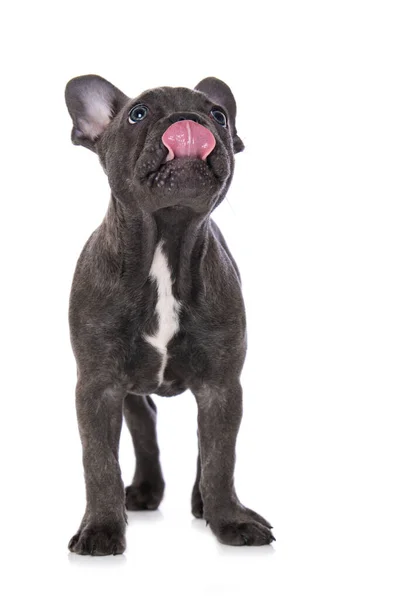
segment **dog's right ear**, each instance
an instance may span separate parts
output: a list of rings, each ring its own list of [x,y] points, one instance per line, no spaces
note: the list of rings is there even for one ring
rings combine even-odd
[[[106,80],[96,75],[87,75],[85,76],[77,77],[69,81],[66,87],[65,96],[67,107],[73,122],[73,127],[71,137],[73,144],[82,145],[95,152],[95,144],[110,122],[128,100],[127,96]]]

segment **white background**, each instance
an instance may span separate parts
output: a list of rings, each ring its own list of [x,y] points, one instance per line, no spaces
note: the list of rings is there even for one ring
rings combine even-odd
[[[399,598],[400,474],[399,421],[399,169],[400,125],[398,2],[383,1],[290,1],[229,3],[203,2],[83,2],[12,2],[2,9],[1,128],[2,178],[1,223],[2,453],[1,585],[4,598],[226,598],[310,599]],[[95,155],[70,143],[70,121],[63,99],[64,86],[72,76],[99,73],[132,96],[157,85],[193,86],[205,76],[216,75],[231,85],[238,102],[238,131],[247,147],[237,158],[235,179],[227,200],[214,214],[240,266],[249,325],[249,350],[243,377],[245,414],[238,442],[237,487],[240,499],[272,521],[277,541],[271,548],[232,548],[219,545],[207,528],[190,515],[190,494],[196,470],[196,415],[194,399],[188,394],[172,399],[158,399],[159,434],[167,492],[157,513],[130,514],[125,556],[98,558],[69,555],[66,544],[78,526],[84,507],[84,484],[74,402],[75,366],[69,342],[67,319],[68,295],[75,263],[84,242],[103,217],[109,198],[108,184]],[[126,429],[121,440],[121,465],[128,484],[135,461]]]

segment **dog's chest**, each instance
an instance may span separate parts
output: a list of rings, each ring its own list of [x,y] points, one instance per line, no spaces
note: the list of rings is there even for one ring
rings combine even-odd
[[[167,347],[169,342],[179,329],[179,318],[180,304],[178,300],[174,297],[172,287],[172,274],[168,262],[167,257],[163,249],[163,243],[161,240],[157,246],[154,255],[149,275],[155,284],[157,291],[157,300],[155,308],[155,312],[157,323],[155,330],[151,335],[145,334],[144,339],[156,349],[160,353],[161,363],[158,375],[159,384],[161,385],[163,381],[165,368],[168,360]]]

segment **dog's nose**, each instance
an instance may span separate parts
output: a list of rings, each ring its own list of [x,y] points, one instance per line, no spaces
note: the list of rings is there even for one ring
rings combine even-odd
[[[169,120],[172,124],[177,122],[179,121],[190,120],[199,123],[199,121],[198,117],[195,113],[191,113],[187,112],[189,113],[176,113],[170,116]]]

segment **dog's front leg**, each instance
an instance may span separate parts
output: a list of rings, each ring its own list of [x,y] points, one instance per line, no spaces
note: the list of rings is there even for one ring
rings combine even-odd
[[[234,484],[235,444],[242,416],[242,392],[240,382],[236,381],[225,387],[220,387],[205,385],[195,391],[198,408],[198,428],[200,447],[200,491],[204,507],[204,517],[220,542],[232,545],[258,545],[269,544],[275,539],[271,531],[271,525],[261,516],[241,504],[236,495]]]
[[[120,554],[125,550],[125,537],[126,517],[124,503],[124,491],[118,459],[118,450],[122,421],[122,412],[124,391],[114,386],[101,385],[97,382],[85,383],[78,381],[76,392],[76,403],[78,422],[83,451],[83,460],[86,488],[86,510],[79,529],[69,542],[69,549],[75,553],[97,555]]]

